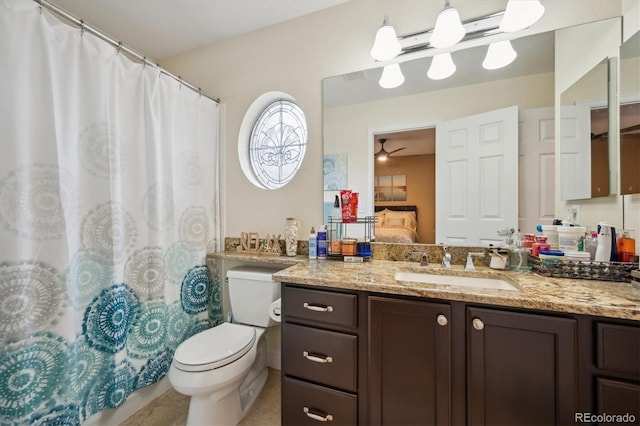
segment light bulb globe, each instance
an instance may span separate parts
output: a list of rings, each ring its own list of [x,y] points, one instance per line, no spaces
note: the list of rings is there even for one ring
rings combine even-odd
[[[450,53],[442,53],[434,56],[431,63],[430,67],[427,73],[428,77],[433,80],[439,80],[447,78],[453,74],[456,70],[456,66],[453,61]]]
[[[531,26],[539,20],[544,13],[545,9],[539,0],[509,0],[503,17],[499,25],[499,29],[505,32],[515,32]]]
[[[394,63],[385,66],[382,73],[381,77],[379,81],[379,85],[383,88],[388,89],[396,88],[404,83],[405,78],[398,63]]]
[[[513,62],[517,56],[517,52],[513,48],[509,40],[505,40],[490,44],[487,51],[485,58],[482,64],[483,68],[490,70],[498,69],[506,66]]]
[[[445,48],[453,46],[461,40],[465,36],[466,31],[462,25],[458,12],[455,8],[448,7],[443,10],[439,14],[432,34],[429,43],[436,48]]]
[[[400,53],[401,47],[396,35],[394,28],[390,25],[386,24],[386,22],[377,30],[375,41],[370,53],[371,53],[372,58],[378,61],[386,61],[394,58]]]

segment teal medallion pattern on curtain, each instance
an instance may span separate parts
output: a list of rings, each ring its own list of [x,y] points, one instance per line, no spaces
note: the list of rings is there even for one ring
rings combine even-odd
[[[131,326],[139,314],[139,297],[125,284],[120,284],[104,290],[86,310],[82,326],[82,332],[87,338],[89,345],[103,352],[110,353],[116,353],[123,349],[128,338]]]
[[[0,109],[0,299],[0,425],[80,425],[103,410],[120,408],[134,392],[165,378],[178,345],[192,335],[222,322],[222,286],[218,271],[207,268],[206,251],[219,249],[218,108],[214,102],[189,90],[180,89],[179,83],[125,57],[95,36],[63,24],[33,1],[0,0]]]
[[[206,311],[207,307],[211,285],[211,279],[207,267],[204,265],[197,266],[189,270],[182,283],[181,290],[181,301],[184,311],[190,314],[195,314]]]

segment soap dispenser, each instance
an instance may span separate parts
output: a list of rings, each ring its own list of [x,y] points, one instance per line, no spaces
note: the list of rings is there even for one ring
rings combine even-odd
[[[522,233],[515,233],[513,236],[513,242],[511,247],[509,264],[511,269],[518,271],[529,271],[531,268],[528,257],[529,255],[529,249],[523,246]]]

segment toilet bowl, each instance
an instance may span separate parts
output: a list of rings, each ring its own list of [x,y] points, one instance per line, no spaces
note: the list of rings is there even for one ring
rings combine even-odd
[[[268,379],[267,358],[267,343],[265,337],[266,328],[278,324],[269,317],[268,309],[270,304],[281,296],[279,283],[271,281],[271,274],[278,270],[271,268],[239,267],[229,270],[228,275],[231,304],[236,323],[224,323],[201,332],[191,337],[178,346],[168,373],[169,381],[177,392],[191,396],[187,421],[187,425],[237,425],[255,401]],[[233,307],[237,306],[238,318]]]

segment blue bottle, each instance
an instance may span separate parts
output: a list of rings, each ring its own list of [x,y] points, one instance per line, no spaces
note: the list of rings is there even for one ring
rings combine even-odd
[[[317,257],[317,237],[316,232],[314,226],[313,228],[312,226],[311,231],[309,238],[308,245],[309,259],[316,259]]]
[[[327,232],[326,228],[323,224],[318,230],[317,235],[317,259],[327,259]]]

